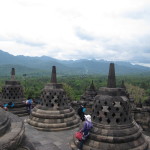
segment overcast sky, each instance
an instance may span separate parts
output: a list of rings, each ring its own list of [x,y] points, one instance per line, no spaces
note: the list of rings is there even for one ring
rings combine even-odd
[[[150,65],[150,0],[0,0],[0,49],[15,55],[38,56],[44,55],[60,59],[97,59],[129,61],[131,62]]]

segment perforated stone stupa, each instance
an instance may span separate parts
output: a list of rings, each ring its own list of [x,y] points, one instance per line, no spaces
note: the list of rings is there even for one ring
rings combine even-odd
[[[138,124],[140,124],[143,129],[144,130],[150,132],[150,97],[143,103],[144,104],[140,106],[142,107],[136,107],[132,110],[134,117],[134,118]]]
[[[18,116],[11,113],[7,111],[4,111],[1,107],[0,110],[0,150],[35,150],[33,143],[32,144],[26,136],[25,133],[25,127],[23,122]]]
[[[69,129],[77,127],[79,124],[79,119],[77,115],[75,113],[74,109],[69,106],[67,102],[67,97],[65,92],[62,87],[62,84],[58,84],[57,82],[56,73],[56,68],[54,65],[52,69],[51,83],[47,84],[42,91],[41,98],[42,100],[41,105],[37,105],[33,110],[28,120],[28,123],[36,128],[36,129],[50,131],[56,131]]]
[[[86,105],[86,110],[87,108],[86,113],[91,114],[91,111],[94,100],[94,98],[97,94],[97,91],[94,85],[93,80],[92,81],[92,82],[89,87],[89,88],[86,89],[85,93],[81,96],[80,101],[74,101],[71,103],[72,107],[76,110],[81,106],[79,105]]]
[[[97,94],[97,92],[94,85],[93,80],[92,81],[92,82],[90,86],[81,97],[80,101],[85,101],[83,102],[88,103],[93,102],[94,98]]]
[[[24,136],[24,131],[25,131],[23,123],[20,119],[14,116],[15,117],[10,116],[10,115],[8,116],[9,113],[5,112],[3,111],[5,110],[0,109],[0,149],[5,150],[5,149],[7,150],[8,149],[13,150],[13,149],[15,150],[21,143]]]
[[[83,150],[148,150],[148,144],[143,135],[141,131],[141,129],[133,119],[131,115],[130,103],[129,100],[126,95],[124,88],[116,88],[114,64],[112,63],[111,62],[109,71],[108,82],[107,87],[100,88],[99,90],[99,94],[95,97],[95,101],[93,106],[92,109],[92,118],[93,126],[94,126],[91,132],[88,140],[84,143]],[[73,143],[72,141],[71,146],[72,150],[75,150],[77,147],[77,141],[74,136]]]
[[[5,85],[2,87],[1,102],[2,104],[12,102],[15,104],[13,108],[8,108],[11,112],[20,116],[27,115],[27,111],[24,103],[22,102],[25,100],[23,90],[23,88],[19,81],[15,80],[15,70],[16,69],[12,68],[11,73],[11,80],[5,81]]]

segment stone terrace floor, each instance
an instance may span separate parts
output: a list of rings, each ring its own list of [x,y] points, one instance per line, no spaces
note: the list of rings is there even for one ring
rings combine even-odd
[[[73,137],[73,134],[79,129],[77,128],[70,130],[61,131],[57,132],[53,132],[39,131],[37,130],[33,127],[26,123],[26,121],[27,117],[20,117],[24,120],[25,124],[25,132],[28,139],[32,143],[36,150],[71,150],[69,144]],[[145,133],[144,131],[144,134],[146,134],[146,138],[149,142],[150,144],[150,133]],[[150,150],[150,148],[148,149],[149,150]]]
[[[68,130],[56,132],[49,132],[36,130],[35,128],[31,126],[27,123],[26,122],[26,118],[28,117],[20,117],[24,120],[25,124],[25,133],[29,141],[32,142],[32,143],[36,150],[71,150],[69,143],[72,139],[73,138],[73,134],[79,129],[77,128],[71,130]]]

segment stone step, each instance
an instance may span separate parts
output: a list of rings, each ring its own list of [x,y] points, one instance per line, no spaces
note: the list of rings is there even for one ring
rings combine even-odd
[[[25,106],[27,105],[23,103],[15,103],[14,108],[26,107]]]
[[[11,110],[9,111],[15,114],[24,113],[28,112],[26,111],[28,110],[17,110],[11,111]]]
[[[19,111],[26,111],[28,110],[24,107],[22,108],[15,109],[17,108],[11,109],[7,109],[12,112]]]
[[[27,116],[30,114],[26,113],[22,113],[24,114],[16,114],[20,117]]]

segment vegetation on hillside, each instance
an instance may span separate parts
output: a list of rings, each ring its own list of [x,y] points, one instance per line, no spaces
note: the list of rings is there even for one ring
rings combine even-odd
[[[78,100],[81,98],[80,97],[89,86],[91,83],[93,79],[94,83],[94,84],[97,89],[101,87],[106,87],[107,83],[107,76],[101,75],[90,75],[88,76],[58,76],[58,82],[63,84],[64,88],[66,91],[71,100]],[[131,97],[133,97],[136,102],[143,101],[149,96],[150,96],[150,77],[148,76],[142,76],[139,75],[135,76],[117,76],[116,79],[118,88],[121,84],[121,81],[124,80],[128,91],[129,92]],[[23,77],[19,76],[21,77],[16,77],[17,80],[21,81],[21,83],[24,87],[25,95],[26,99],[29,95],[30,96],[33,98],[39,98],[42,90],[46,84],[50,82],[50,76],[44,77],[28,77],[30,76]],[[0,88],[5,84],[5,80],[9,80],[9,78],[3,77],[1,77],[0,80]]]

